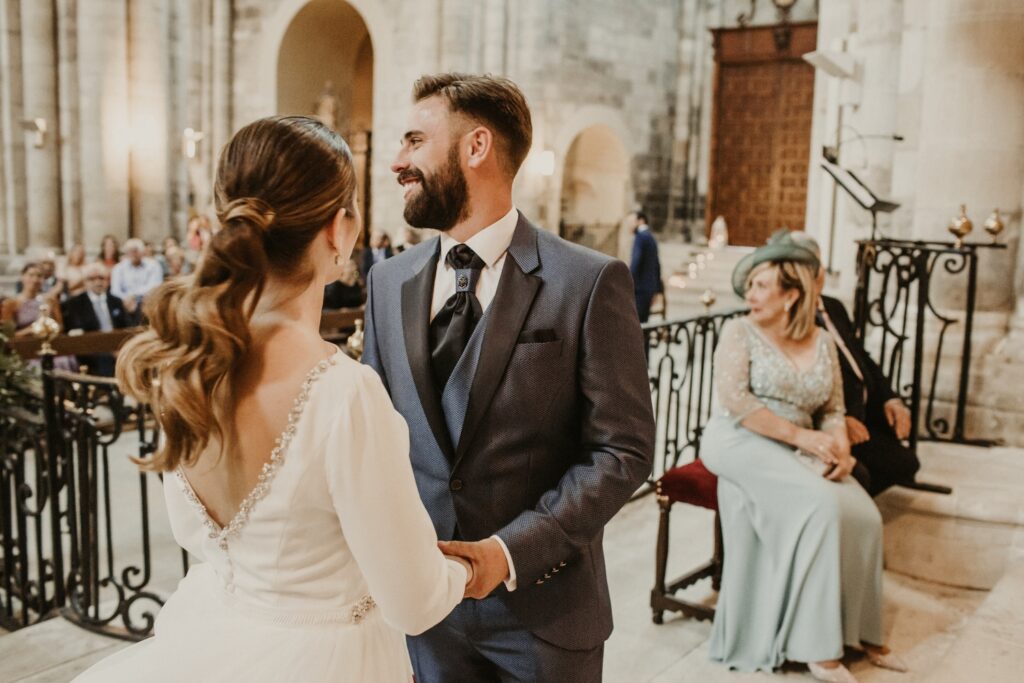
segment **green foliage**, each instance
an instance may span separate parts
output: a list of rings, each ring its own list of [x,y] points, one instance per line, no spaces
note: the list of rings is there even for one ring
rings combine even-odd
[[[37,368],[26,364],[18,354],[7,345],[14,333],[13,322],[0,326],[0,405],[23,405],[27,395],[38,395],[40,391],[40,385],[41,379]]]

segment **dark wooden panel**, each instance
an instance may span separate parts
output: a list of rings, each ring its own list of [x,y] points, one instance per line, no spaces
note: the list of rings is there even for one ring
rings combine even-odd
[[[786,50],[777,51],[771,27],[717,32],[717,56],[728,55],[729,59],[718,63],[716,67],[710,181],[707,216],[709,225],[718,215],[724,216],[729,226],[731,244],[758,246],[777,228],[803,229],[813,104],[814,71],[812,67],[792,55],[796,49],[805,52],[813,48],[814,25],[792,26],[791,42]]]

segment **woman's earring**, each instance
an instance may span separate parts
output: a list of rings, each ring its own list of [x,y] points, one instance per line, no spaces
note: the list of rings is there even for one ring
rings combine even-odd
[[[791,302],[786,302],[784,305],[784,310],[788,313],[791,307]]]
[[[334,258],[334,263],[336,266],[340,265],[340,253],[336,252]]]

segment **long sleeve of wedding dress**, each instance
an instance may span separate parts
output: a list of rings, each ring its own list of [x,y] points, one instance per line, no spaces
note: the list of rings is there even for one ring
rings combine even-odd
[[[325,462],[327,484],[346,539],[376,602],[388,623],[407,634],[416,635],[437,624],[462,600],[467,577],[464,566],[444,557],[438,549],[436,533],[418,494],[409,460],[409,442],[407,425],[393,407],[380,379],[372,369],[362,366],[356,374],[350,409],[339,415],[326,437]],[[331,444],[343,444],[352,451],[346,457],[334,457]]]

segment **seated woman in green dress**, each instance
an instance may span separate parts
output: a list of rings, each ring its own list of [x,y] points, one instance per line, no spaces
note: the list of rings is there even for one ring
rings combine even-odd
[[[758,249],[738,264],[732,284],[751,306],[749,315],[726,322],[715,355],[715,410],[702,439],[702,456],[707,468],[719,477],[718,495],[726,558],[710,646],[711,658],[741,671],[772,671],[786,661],[805,662],[816,679],[846,683],[856,680],[841,662],[845,646],[863,650],[875,665],[905,671],[902,662],[884,647],[882,628],[882,520],[872,500],[850,475],[855,463],[846,433],[840,368],[834,344],[815,327],[814,277],[819,264],[813,253],[786,239]]]

